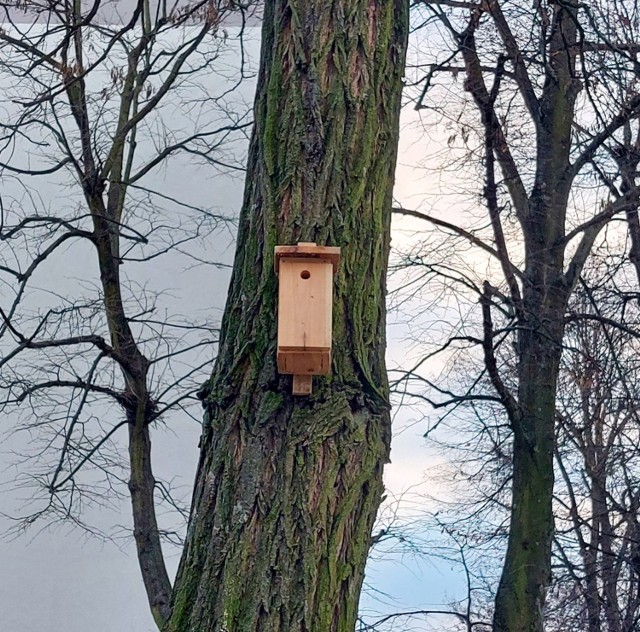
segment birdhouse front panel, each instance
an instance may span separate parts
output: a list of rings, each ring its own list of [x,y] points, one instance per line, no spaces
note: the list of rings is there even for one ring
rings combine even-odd
[[[330,371],[332,330],[332,286],[333,268],[332,263],[321,259],[288,257],[282,259],[279,264],[278,340],[278,372],[298,375],[309,374],[325,374]]]

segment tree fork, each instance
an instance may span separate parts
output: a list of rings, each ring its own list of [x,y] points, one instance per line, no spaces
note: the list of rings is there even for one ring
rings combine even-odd
[[[397,149],[400,102],[408,26],[408,0],[333,0],[273,0],[265,4],[261,61],[255,108],[255,118],[234,268],[222,328],[219,353],[212,377],[203,390],[205,415],[200,458],[186,543],[175,586],[168,632],[353,632],[372,526],[381,499],[383,465],[388,459],[391,430],[385,364],[385,283],[390,235],[391,198]],[[333,375],[317,379],[311,398],[293,398],[290,377],[276,374],[276,278],[273,272],[273,247],[301,241],[342,247],[342,261],[335,281]]]

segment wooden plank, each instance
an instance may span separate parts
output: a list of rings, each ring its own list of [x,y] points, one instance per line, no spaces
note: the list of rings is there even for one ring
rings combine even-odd
[[[278,312],[278,349],[286,348],[300,351],[316,349],[330,350],[332,341],[332,298],[333,290],[331,266],[324,262],[316,260],[303,261],[286,259],[282,261],[280,270]]]
[[[316,259],[322,261],[326,261],[332,264],[333,274],[337,273],[340,256],[340,247],[322,246],[318,246],[313,243],[301,242],[296,245],[283,245],[275,247],[274,269],[277,275],[279,272],[281,260],[285,260],[290,257],[306,259]]]
[[[312,391],[312,375],[293,375],[293,384],[292,391],[293,395],[304,396],[311,395]]]
[[[278,372],[282,374],[308,374],[325,375],[330,373],[331,365],[331,352],[329,349],[325,350],[302,351],[298,350],[286,350],[278,349],[277,360]]]

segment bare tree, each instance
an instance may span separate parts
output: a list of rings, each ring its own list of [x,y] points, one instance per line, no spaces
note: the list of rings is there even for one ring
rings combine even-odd
[[[171,5],[140,0],[114,16],[105,2],[42,1],[0,4],[4,24],[0,34],[0,81],[4,87],[0,118],[0,173],[3,184],[0,232],[0,281],[3,287],[0,311],[0,379],[2,411],[21,415],[18,427],[33,438],[23,456],[35,458],[24,480],[43,491],[17,523],[24,527],[42,519],[68,519],[82,524],[85,505],[128,494],[132,502],[134,534],[142,574],[154,619],[161,628],[169,614],[171,586],[163,558],[155,502],[159,498],[174,503],[169,485],[155,480],[151,464],[151,428],[173,410],[189,416],[217,339],[217,326],[211,317],[184,316],[154,289],[149,272],[165,254],[173,255],[173,265],[216,264],[217,255],[202,255],[202,244],[231,227],[234,219],[214,198],[205,205],[187,189],[200,186],[194,181],[178,192],[164,187],[157,174],[171,170],[175,156],[186,155],[209,171],[242,171],[242,139],[251,121],[236,92],[247,72],[243,49],[243,22],[251,12],[251,3],[205,1]],[[225,25],[232,17],[239,26],[231,39]],[[122,457],[120,435],[126,436],[127,456]]]
[[[221,331],[220,350],[206,392],[205,427],[187,540],[175,584],[170,632],[349,631],[354,629],[372,526],[381,500],[383,463],[388,460],[391,425],[386,370],[384,362],[386,277],[401,91],[408,26],[408,1],[337,0],[330,5],[320,0],[274,0],[265,4],[262,52],[246,186],[233,275]],[[316,383],[312,398],[293,398],[290,379],[278,374],[276,364],[276,282],[273,272],[274,246],[302,241],[342,247],[342,259],[335,283],[332,374]]]
[[[468,264],[459,268],[440,251],[414,253],[412,260],[421,274],[420,282],[435,280],[447,292],[457,291],[466,304],[465,319],[435,352],[459,357],[481,352],[482,371],[466,381],[463,391],[424,378],[425,359],[420,366],[404,372],[404,383],[422,384],[423,397],[439,406],[459,406],[480,401],[499,404],[507,418],[512,444],[511,500],[506,557],[496,596],[493,627],[495,631],[542,631],[546,589],[551,577],[551,556],[554,528],[553,512],[556,397],[568,305],[589,256],[620,220],[633,224],[639,192],[636,182],[621,176],[620,163],[613,159],[623,146],[631,150],[640,110],[640,96],[637,90],[637,3],[603,2],[588,6],[570,1],[536,2],[528,6],[495,0],[472,2],[421,0],[414,3],[424,22],[441,46],[432,46],[416,72],[430,71],[417,78],[416,106],[459,127],[449,140],[482,161],[476,192],[481,192],[485,213],[482,227],[463,224],[419,211],[399,209],[401,213],[426,220],[496,263],[479,274]],[[469,100],[448,89],[460,74]],[[612,67],[618,75],[612,88]],[[613,28],[617,22],[623,22],[626,29]],[[494,392],[484,390],[488,379]]]
[[[638,316],[636,303],[604,286],[589,287],[585,284],[578,301],[574,301],[567,331],[567,340],[558,400],[556,461],[559,474],[556,495],[557,508],[554,569],[554,588],[549,606],[550,617],[556,629],[629,632],[637,628],[640,615],[640,595],[638,591],[638,482],[640,475],[638,444],[640,425],[638,406]]]

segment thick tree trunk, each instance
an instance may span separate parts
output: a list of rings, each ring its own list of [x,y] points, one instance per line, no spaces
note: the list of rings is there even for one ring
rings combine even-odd
[[[261,64],[255,109],[255,120],[235,264],[222,329],[222,339],[215,370],[204,391],[206,409],[201,456],[188,535],[175,586],[169,632],[353,632],[372,525],[382,494],[382,468],[389,456],[390,424],[385,361],[385,280],[389,243],[390,211],[408,19],[408,0],[376,2],[369,0],[272,0],[265,5]],[[276,311],[277,281],[273,271],[273,246],[308,241],[343,247],[334,293],[334,346],[332,376],[314,379],[314,394],[308,398],[293,398],[290,377],[276,374]]]

